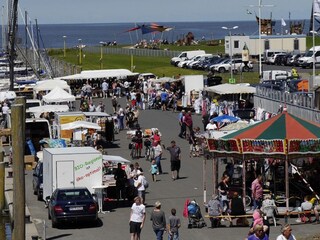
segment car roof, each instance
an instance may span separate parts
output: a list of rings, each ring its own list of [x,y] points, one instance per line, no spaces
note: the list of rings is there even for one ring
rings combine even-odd
[[[68,191],[71,190],[69,191],[74,190],[89,190],[85,187],[73,187],[75,188],[69,187],[65,187],[67,188],[57,188],[56,191]]]

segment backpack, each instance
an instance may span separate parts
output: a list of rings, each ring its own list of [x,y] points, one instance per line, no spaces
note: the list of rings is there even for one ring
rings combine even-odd
[[[144,176],[143,182],[145,190],[146,189],[149,187],[149,184],[145,177]]]

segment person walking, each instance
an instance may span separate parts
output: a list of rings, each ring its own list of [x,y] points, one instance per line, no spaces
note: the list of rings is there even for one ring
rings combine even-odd
[[[162,174],[162,168],[161,163],[162,151],[163,151],[159,141],[155,141],[155,146],[153,146],[154,156],[155,161],[158,168],[158,173],[161,174]]]
[[[171,142],[171,147],[169,147],[165,148],[164,144],[163,147],[167,150],[169,151],[170,155],[171,169],[172,179],[173,181],[180,178],[179,173],[181,165],[181,151],[180,147],[176,146],[176,143],[173,139]],[[175,173],[176,171],[176,175]]]
[[[211,223],[211,228],[215,228],[219,226],[220,224],[220,220],[217,216],[221,215],[223,211],[222,206],[219,200],[218,199],[218,195],[213,193],[212,198],[207,204],[205,202],[205,205],[208,209],[209,218]]]
[[[178,136],[181,138],[185,138],[186,134],[186,125],[184,121],[185,115],[185,110],[183,110],[179,113],[178,117],[180,128],[180,132]]]
[[[138,195],[141,199],[141,201],[144,205],[145,201],[145,189],[146,191],[145,184],[146,180],[144,176],[142,171],[138,170],[137,170],[136,174],[137,174],[135,179],[134,181],[134,185],[137,189],[138,193]]]
[[[220,183],[218,185],[218,190],[221,203],[222,209],[223,207],[223,212],[227,211],[229,208],[228,194],[229,188],[229,177],[227,176],[223,176]]]
[[[108,97],[108,93],[109,85],[106,81],[105,79],[102,84],[102,90],[103,98],[107,98]]]
[[[181,225],[181,221],[179,217],[176,216],[176,210],[177,209],[173,208],[171,210],[171,216],[169,216],[167,228],[168,234],[168,240],[179,240],[179,229]]]
[[[253,205],[254,210],[261,207],[262,206],[263,192],[263,187],[262,176],[263,175],[259,174],[256,179],[252,182],[251,189],[252,193]]]
[[[117,99],[118,98],[114,95],[111,102],[112,102],[112,105],[114,114],[116,114],[117,110],[118,103]]]
[[[158,168],[155,160],[152,160],[151,165],[150,171],[151,173],[153,182],[154,182],[158,181],[156,180],[156,176],[158,173]]]
[[[114,176],[115,181],[116,180],[117,197],[117,201],[119,201],[120,197],[123,199],[127,198],[126,197],[126,194],[125,189],[127,181],[127,175],[125,171],[125,170],[122,169],[122,164],[120,163],[118,163],[117,168],[115,171]]]
[[[150,220],[152,221],[152,225],[153,231],[154,231],[156,236],[156,240],[163,240],[163,236],[164,232],[166,229],[166,220],[164,211],[161,210],[161,203],[160,201],[156,201],[155,203],[155,207],[152,212],[151,215]]]
[[[141,198],[138,196],[134,198],[134,202],[131,208],[131,210],[129,222],[130,230],[131,240],[140,240],[140,237],[141,231],[144,225],[146,215],[145,206],[146,205],[143,205]]]

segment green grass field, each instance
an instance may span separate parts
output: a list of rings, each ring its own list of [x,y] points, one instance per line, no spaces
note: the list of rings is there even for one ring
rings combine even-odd
[[[208,73],[204,71],[193,70],[175,67],[170,64],[170,58],[166,57],[153,57],[133,56],[133,66],[135,66],[134,72],[143,73],[151,72],[155,74],[160,77],[165,76],[170,77],[178,75],[178,74],[183,75],[205,75]],[[131,69],[131,57],[126,55],[104,55],[102,61],[103,69]],[[100,54],[85,52],[82,53],[86,56],[82,60],[82,70],[96,70],[100,69]],[[63,50],[53,50],[49,51],[50,56],[60,59],[72,64],[78,65],[78,50],[72,49],[68,49],[66,54],[66,58],[63,57]],[[234,75],[237,83],[243,82],[250,83],[258,83],[258,73],[250,72],[246,73]],[[223,82],[227,82],[230,77],[230,73],[225,73],[223,74],[218,74],[223,78]]]
[[[135,66],[134,72],[143,73],[150,72],[155,74],[160,77],[165,76],[171,77],[179,74],[186,75],[207,74],[207,72],[187,69],[178,68],[170,65],[170,58],[166,57],[153,57],[133,56],[133,66]],[[181,51],[202,49],[209,53],[217,54],[220,53],[224,53],[224,40],[217,40],[213,42],[202,42],[198,45],[188,46],[164,45],[160,46],[163,49],[167,48],[173,51]],[[102,61],[103,69],[131,69],[131,57],[126,55],[107,55],[105,54]],[[100,53],[94,53],[86,52],[84,48],[83,54],[86,56],[82,60],[82,70],[95,70],[100,69]],[[78,65],[78,55],[79,51],[76,49],[67,49],[66,59],[63,56],[63,52],[62,48],[57,50],[50,50],[48,55],[63,60],[72,64]],[[259,81],[257,72],[248,72],[250,73],[245,73],[234,75],[237,83],[256,83]],[[223,77],[223,82],[227,82],[230,77],[230,73],[226,73],[224,74],[218,74]],[[312,37],[307,36],[307,49],[312,48]],[[315,41],[316,45],[320,45],[320,38],[316,36]],[[119,48],[124,46],[115,46]]]

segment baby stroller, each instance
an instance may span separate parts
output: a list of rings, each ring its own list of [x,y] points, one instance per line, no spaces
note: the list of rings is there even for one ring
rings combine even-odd
[[[198,204],[194,201],[194,200],[190,202],[187,207],[188,209],[188,219],[189,223],[188,224],[188,228],[200,228],[205,227],[207,226],[202,216],[200,208]]]

